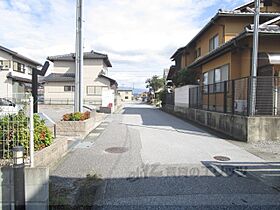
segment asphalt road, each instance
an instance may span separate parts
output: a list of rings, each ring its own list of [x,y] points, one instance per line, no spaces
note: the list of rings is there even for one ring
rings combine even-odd
[[[95,197],[92,201],[93,209],[280,209],[280,186],[279,181],[280,163],[269,163],[237,146],[223,139],[214,136],[199,128],[145,104],[130,104],[125,106],[122,113],[113,115],[109,117],[81,143],[77,145],[73,151],[69,153],[51,173],[52,176],[61,180],[82,179],[87,175],[97,173],[104,180],[98,188]],[[224,162],[215,160],[214,156],[225,156],[231,160]]]

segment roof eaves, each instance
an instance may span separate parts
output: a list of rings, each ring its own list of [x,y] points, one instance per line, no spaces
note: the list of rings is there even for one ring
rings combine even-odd
[[[213,58],[223,53],[227,52],[230,48],[229,48],[232,44],[238,40],[239,40],[248,35],[248,32],[246,31],[244,31],[237,36],[231,40],[225,43],[216,49],[212,51],[203,57],[197,60],[196,60],[187,67],[190,68],[195,67],[199,64],[202,64],[206,62],[208,58]]]
[[[234,10],[240,10],[252,4],[254,4],[254,1],[250,1],[252,2],[248,2],[233,9]]]
[[[254,14],[250,12],[239,12],[229,11],[225,11],[219,10],[214,17],[201,29],[189,43],[185,46],[178,49],[171,57],[172,61],[174,61],[175,57],[181,53],[183,49],[185,49],[189,47],[195,40],[211,26],[214,22],[215,21],[220,17],[239,16],[253,16]],[[280,13],[262,13],[259,15],[264,16],[272,16],[270,17],[280,16]]]
[[[178,49],[171,58],[172,59],[174,60],[177,55],[181,52],[182,52],[183,49],[185,49],[193,43],[194,41],[195,40],[205,31],[212,25],[214,21],[216,21],[220,15],[220,12],[217,12],[215,16],[199,31],[187,45]]]
[[[1,50],[15,57],[28,62],[37,66],[42,66],[42,64],[38,62],[24,56],[16,52],[2,46],[0,46],[0,50]]]

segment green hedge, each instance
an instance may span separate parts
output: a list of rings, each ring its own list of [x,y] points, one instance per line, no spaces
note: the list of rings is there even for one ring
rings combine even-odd
[[[24,147],[26,152],[29,148],[29,139],[30,133],[29,128],[29,118],[22,112],[17,113],[19,114],[8,115],[0,118],[0,142],[1,158],[8,158],[11,154],[11,149],[16,145],[20,145]],[[51,132],[46,125],[44,120],[40,119],[39,115],[34,115],[34,143],[35,151],[40,150],[52,144],[53,140],[53,136]]]

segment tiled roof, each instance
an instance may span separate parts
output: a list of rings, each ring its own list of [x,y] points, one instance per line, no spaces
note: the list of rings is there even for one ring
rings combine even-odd
[[[73,73],[64,73],[66,74],[60,73],[52,73],[50,74],[43,79],[43,81],[48,82],[74,82],[75,80],[75,74]]]
[[[103,59],[106,64],[108,67],[112,67],[112,65],[109,60],[108,55],[92,51],[88,52],[84,52],[84,59]],[[47,57],[47,59],[53,62],[56,61],[74,61],[75,59],[75,53],[70,53],[68,54],[52,56]]]
[[[194,67],[199,64],[206,61],[207,59],[212,58],[215,56],[219,56],[220,54],[230,50],[230,48],[229,47],[238,40],[239,40],[247,36],[251,36],[253,33],[253,25],[249,25],[251,26],[246,27],[244,31],[234,38],[220,46],[216,49],[210,52],[206,55],[197,60],[196,60],[191,64],[187,67]],[[264,27],[260,28],[260,33],[265,34],[280,34],[280,27],[276,25],[271,25]]]
[[[1,50],[17,58],[27,62],[35,66],[41,66],[43,65],[38,62],[24,56],[16,52],[2,46],[0,46],[0,50]]]
[[[254,14],[250,12],[242,12],[238,10],[236,11],[231,11],[219,10],[216,14],[198,33],[185,47],[182,47],[176,50],[176,51],[171,57],[171,59],[173,59],[185,49],[189,46],[210,27],[219,17],[234,16],[238,17],[243,16],[254,16]],[[262,16],[271,17],[271,18],[280,16],[280,13],[261,13],[260,15]]]
[[[109,77],[102,74],[100,74],[99,77],[102,77],[109,80],[111,84],[112,85],[116,84],[117,87],[118,85],[117,81]]]

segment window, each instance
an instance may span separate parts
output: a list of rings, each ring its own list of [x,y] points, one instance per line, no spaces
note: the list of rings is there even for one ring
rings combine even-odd
[[[229,65],[225,65],[220,67],[216,69],[215,70],[215,83],[217,83],[216,86],[216,90],[214,91],[219,92],[224,91],[224,85],[225,84],[221,83],[228,80],[228,77]]]
[[[127,96],[125,96],[125,99],[128,100],[130,98]]]
[[[211,51],[219,47],[219,37],[220,36],[216,35],[210,39],[209,42],[209,51]]]
[[[32,75],[32,67],[31,66],[27,66],[26,70],[27,68],[27,73],[30,75]]]
[[[2,67],[2,69],[7,70],[11,67],[11,66],[10,62],[11,64],[10,60],[0,60],[0,64]]]
[[[201,48],[197,48],[195,52],[195,58],[197,58],[201,56]]]
[[[74,92],[75,90],[75,86],[64,86],[64,92]]]
[[[102,95],[102,91],[107,90],[108,90],[108,87],[104,86],[105,87],[99,86],[87,86],[87,95],[97,95],[101,96]]]
[[[17,62],[13,62],[13,70],[17,72],[25,73],[25,68],[24,64]]]
[[[204,74],[204,78],[203,82],[204,88],[204,92],[207,93],[208,89],[208,84],[209,86],[209,92],[211,93],[225,91],[223,90],[224,84],[221,82],[228,81],[229,67],[228,63],[227,65],[224,65],[214,70],[211,70],[205,73]]]

